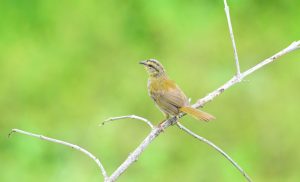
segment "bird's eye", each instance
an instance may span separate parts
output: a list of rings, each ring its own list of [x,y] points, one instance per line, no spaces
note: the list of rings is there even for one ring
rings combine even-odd
[[[157,68],[156,68],[152,65],[148,65],[150,69],[157,71],[158,71]]]

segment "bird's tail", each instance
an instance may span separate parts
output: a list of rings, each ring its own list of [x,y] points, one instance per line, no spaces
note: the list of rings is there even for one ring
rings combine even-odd
[[[207,113],[197,109],[193,108],[189,106],[185,106],[185,107],[180,108],[180,112],[181,111],[185,113],[190,115],[199,120],[202,120],[207,122],[211,120],[215,119],[215,117]]]

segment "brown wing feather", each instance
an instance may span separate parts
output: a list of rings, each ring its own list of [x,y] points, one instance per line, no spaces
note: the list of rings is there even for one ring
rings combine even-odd
[[[149,92],[152,98],[163,112],[168,113],[166,114],[176,115],[180,112],[179,109],[180,108],[188,104],[187,98],[186,97],[179,87],[172,81],[167,79],[162,79],[164,80],[151,80],[151,84],[149,90],[151,92]]]
[[[152,97],[156,104],[162,112],[167,113],[165,114],[175,115],[179,112],[179,108],[176,106],[171,104],[171,103],[164,99],[161,98],[163,98],[161,93],[157,92],[153,92]]]

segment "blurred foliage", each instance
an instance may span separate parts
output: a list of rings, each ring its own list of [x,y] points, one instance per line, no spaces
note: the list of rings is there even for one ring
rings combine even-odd
[[[17,134],[8,140],[7,135],[11,128],[17,128],[69,141],[84,147],[100,157],[110,174],[142,140],[150,131],[145,125],[135,121],[121,121],[101,127],[97,125],[107,117],[130,114],[140,115],[158,123],[162,120],[163,116],[148,96],[146,87],[147,75],[138,62],[148,58],[156,58],[164,64],[171,78],[175,80],[193,101],[218,87],[230,78],[235,72],[233,56],[222,0],[194,0],[188,1],[172,0],[84,0],[65,1],[53,0],[1,0],[0,13],[0,158],[0,181],[7,182],[21,181],[26,182],[44,181],[49,182],[55,181],[74,182],[102,180],[96,165],[86,156],[65,147]],[[217,120],[208,124],[201,123],[189,117],[182,118],[182,122],[195,131],[213,141],[232,156],[249,174],[256,181],[281,182],[290,182],[299,181],[300,148],[299,143],[300,118],[298,114],[300,106],[299,92],[300,86],[299,60],[300,52],[294,52],[254,74],[207,105],[204,109],[216,116]],[[119,181],[243,181],[243,178],[232,165],[219,154],[206,145],[195,140],[173,126],[149,146],[138,162],[129,168]],[[280,50],[299,38],[300,27],[299,0],[276,0],[270,1],[248,0],[229,0],[231,14],[242,70],[246,69]]]

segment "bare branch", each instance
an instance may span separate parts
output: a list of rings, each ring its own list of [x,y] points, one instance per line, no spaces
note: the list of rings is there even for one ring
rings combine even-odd
[[[118,177],[126,171],[130,165],[137,161],[139,157],[149,144],[162,132],[172,124],[170,123],[173,123],[177,121],[177,117],[172,117],[174,118],[171,118],[161,124],[160,127],[154,128],[150,133],[143,141],[127,158],[118,168],[114,173],[110,176],[108,181],[111,182],[115,181]]]
[[[247,180],[247,181],[251,182],[251,180],[250,178],[242,168],[227,154],[221,149],[213,143],[205,138],[196,134],[195,133],[188,129],[178,122],[177,121],[177,126],[182,130],[189,134],[190,135],[203,142],[207,144],[212,147],[220,153],[236,167],[240,172]]]
[[[113,174],[109,177],[108,182],[112,182],[117,180],[117,178],[127,170],[130,165],[137,161],[139,157],[141,154],[152,141],[163,131],[159,128],[154,128],[150,133],[136,149],[131,153],[130,154],[127,158],[117,169]]]
[[[103,166],[99,159],[96,157],[91,153],[85,149],[77,145],[73,144],[60,140],[55,139],[41,135],[36,134],[21,130],[17,129],[12,129],[12,130],[9,134],[10,137],[13,133],[18,133],[26,135],[37,138],[51,142],[56,143],[70,147],[83,153],[89,157],[94,160],[100,169],[102,174],[103,175],[105,180],[108,178],[106,171]]]
[[[170,126],[174,123],[180,118],[186,114],[180,114],[179,116],[170,118],[161,124],[159,128],[155,128],[151,123],[151,122],[143,118],[134,116],[134,117],[127,116],[117,117],[117,119],[130,118],[141,120],[147,123],[152,129],[150,133],[143,141],[127,158],[109,178],[103,166],[97,158],[92,154],[86,150],[76,145],[72,144],[59,140],[54,139],[40,135],[35,134],[24,131],[17,129],[13,129],[10,134],[15,132],[49,141],[52,142],[68,146],[77,150],[78,150],[87,155],[95,161],[101,170],[102,174],[105,178],[105,182],[111,182],[116,181],[118,177],[126,171],[130,165],[137,161],[139,157],[146,148],[159,134]],[[261,68],[274,61],[280,57],[295,50],[300,48],[300,41],[296,41],[286,48],[276,54],[265,60],[253,67],[242,73],[239,79],[236,75],[220,87],[203,98],[198,100],[192,107],[197,108],[203,106],[208,102],[212,101],[216,97],[232,86],[237,83],[245,77],[251,74],[257,70]],[[238,168],[236,163],[233,163],[234,162],[226,153],[222,153],[220,149],[216,146],[211,145],[225,156],[228,160],[236,166],[240,171],[244,171],[240,167]],[[249,181],[250,178],[243,172],[242,172],[247,179]],[[111,118],[107,120],[111,121],[116,119]]]
[[[116,117],[107,119],[102,123],[103,125],[107,122],[117,120],[128,118],[139,120],[144,122],[149,125],[152,129],[150,133],[132,153],[130,153],[126,160],[114,171],[112,175],[108,177],[106,172],[104,168],[99,159],[92,154],[88,151],[76,145],[63,141],[32,133],[24,131],[17,129],[13,129],[9,135],[9,136],[13,133],[18,133],[34,137],[51,142],[61,144],[70,147],[79,151],[83,153],[89,157],[94,160],[100,169],[103,176],[105,182],[113,182],[117,180],[119,176],[127,170],[129,166],[133,164],[152,141],[163,131],[176,122],[179,118],[184,116],[186,114],[180,114],[179,116],[170,118],[164,122],[157,128],[148,120],[144,118],[135,115],[125,116]],[[276,60],[280,57],[288,53],[300,48],[300,41],[293,42],[291,45],[274,55],[242,73],[240,72],[240,68],[237,50],[234,38],[233,30],[231,22],[229,8],[226,0],[224,0],[225,11],[226,15],[231,39],[234,52],[234,55],[237,72],[236,76],[232,78],[220,87],[203,98],[198,100],[192,107],[196,108],[204,106],[208,102],[212,101],[216,97],[232,86],[239,82],[244,78],[259,69]],[[235,166],[244,176],[249,182],[251,181],[250,177],[245,173],[241,167],[223,151],[218,147],[214,144],[208,140],[194,133],[179,123],[177,123],[178,127],[189,134],[198,139],[204,142],[212,147],[219,152]]]
[[[215,97],[219,95],[229,88],[242,80],[247,76],[259,69],[274,61],[280,57],[291,52],[300,48],[300,41],[296,41],[294,42],[286,48],[282,50],[274,55],[261,62],[253,67],[242,73],[241,74],[239,79],[236,75],[220,87],[203,98],[198,100],[192,107],[197,108],[201,107],[208,102],[212,101]]]
[[[174,123],[180,118],[186,114],[180,114],[179,116],[171,118],[162,123],[160,128],[156,128],[151,131],[151,132],[144,140],[128,157],[112,175],[110,176],[108,181],[115,181],[120,175],[126,171],[128,167],[136,161],[148,145],[163,131]],[[263,61],[257,65],[241,74],[241,79],[242,79],[250,74],[275,60],[280,57],[299,48],[300,48],[300,41],[298,41],[293,43],[289,46],[283,50],[279,52],[273,56]],[[195,104],[192,105],[192,107],[197,108],[203,106],[208,102],[213,100],[216,97],[235,84],[239,82],[239,80],[236,75],[233,78],[228,81],[223,85],[203,98],[198,100]],[[250,179],[248,176],[244,176],[249,180]],[[232,160],[228,159],[232,162],[234,161]],[[218,150],[219,152],[222,150]],[[241,169],[240,167],[239,170]]]
[[[237,72],[237,75],[236,75],[239,80],[240,77],[240,68],[238,56],[237,50],[235,42],[233,30],[231,22],[230,14],[229,9],[229,7],[227,3],[227,0],[224,0],[225,11],[227,19],[229,30],[230,36],[232,41],[232,45],[233,47],[235,60]]]
[[[284,55],[300,48],[300,40],[299,40],[297,41],[296,41],[291,44],[286,48],[282,50],[276,54],[263,61],[260,63],[249,69],[243,73],[242,74],[242,78],[243,78],[249,75],[259,69],[270,63],[271,63],[280,57]]]
[[[148,120],[142,117],[134,115],[130,115],[126,116],[112,117],[107,119],[101,124],[103,125],[107,123],[108,122],[118,120],[130,118],[131,119],[139,120],[144,122],[152,128],[150,129],[154,129],[154,125]]]

